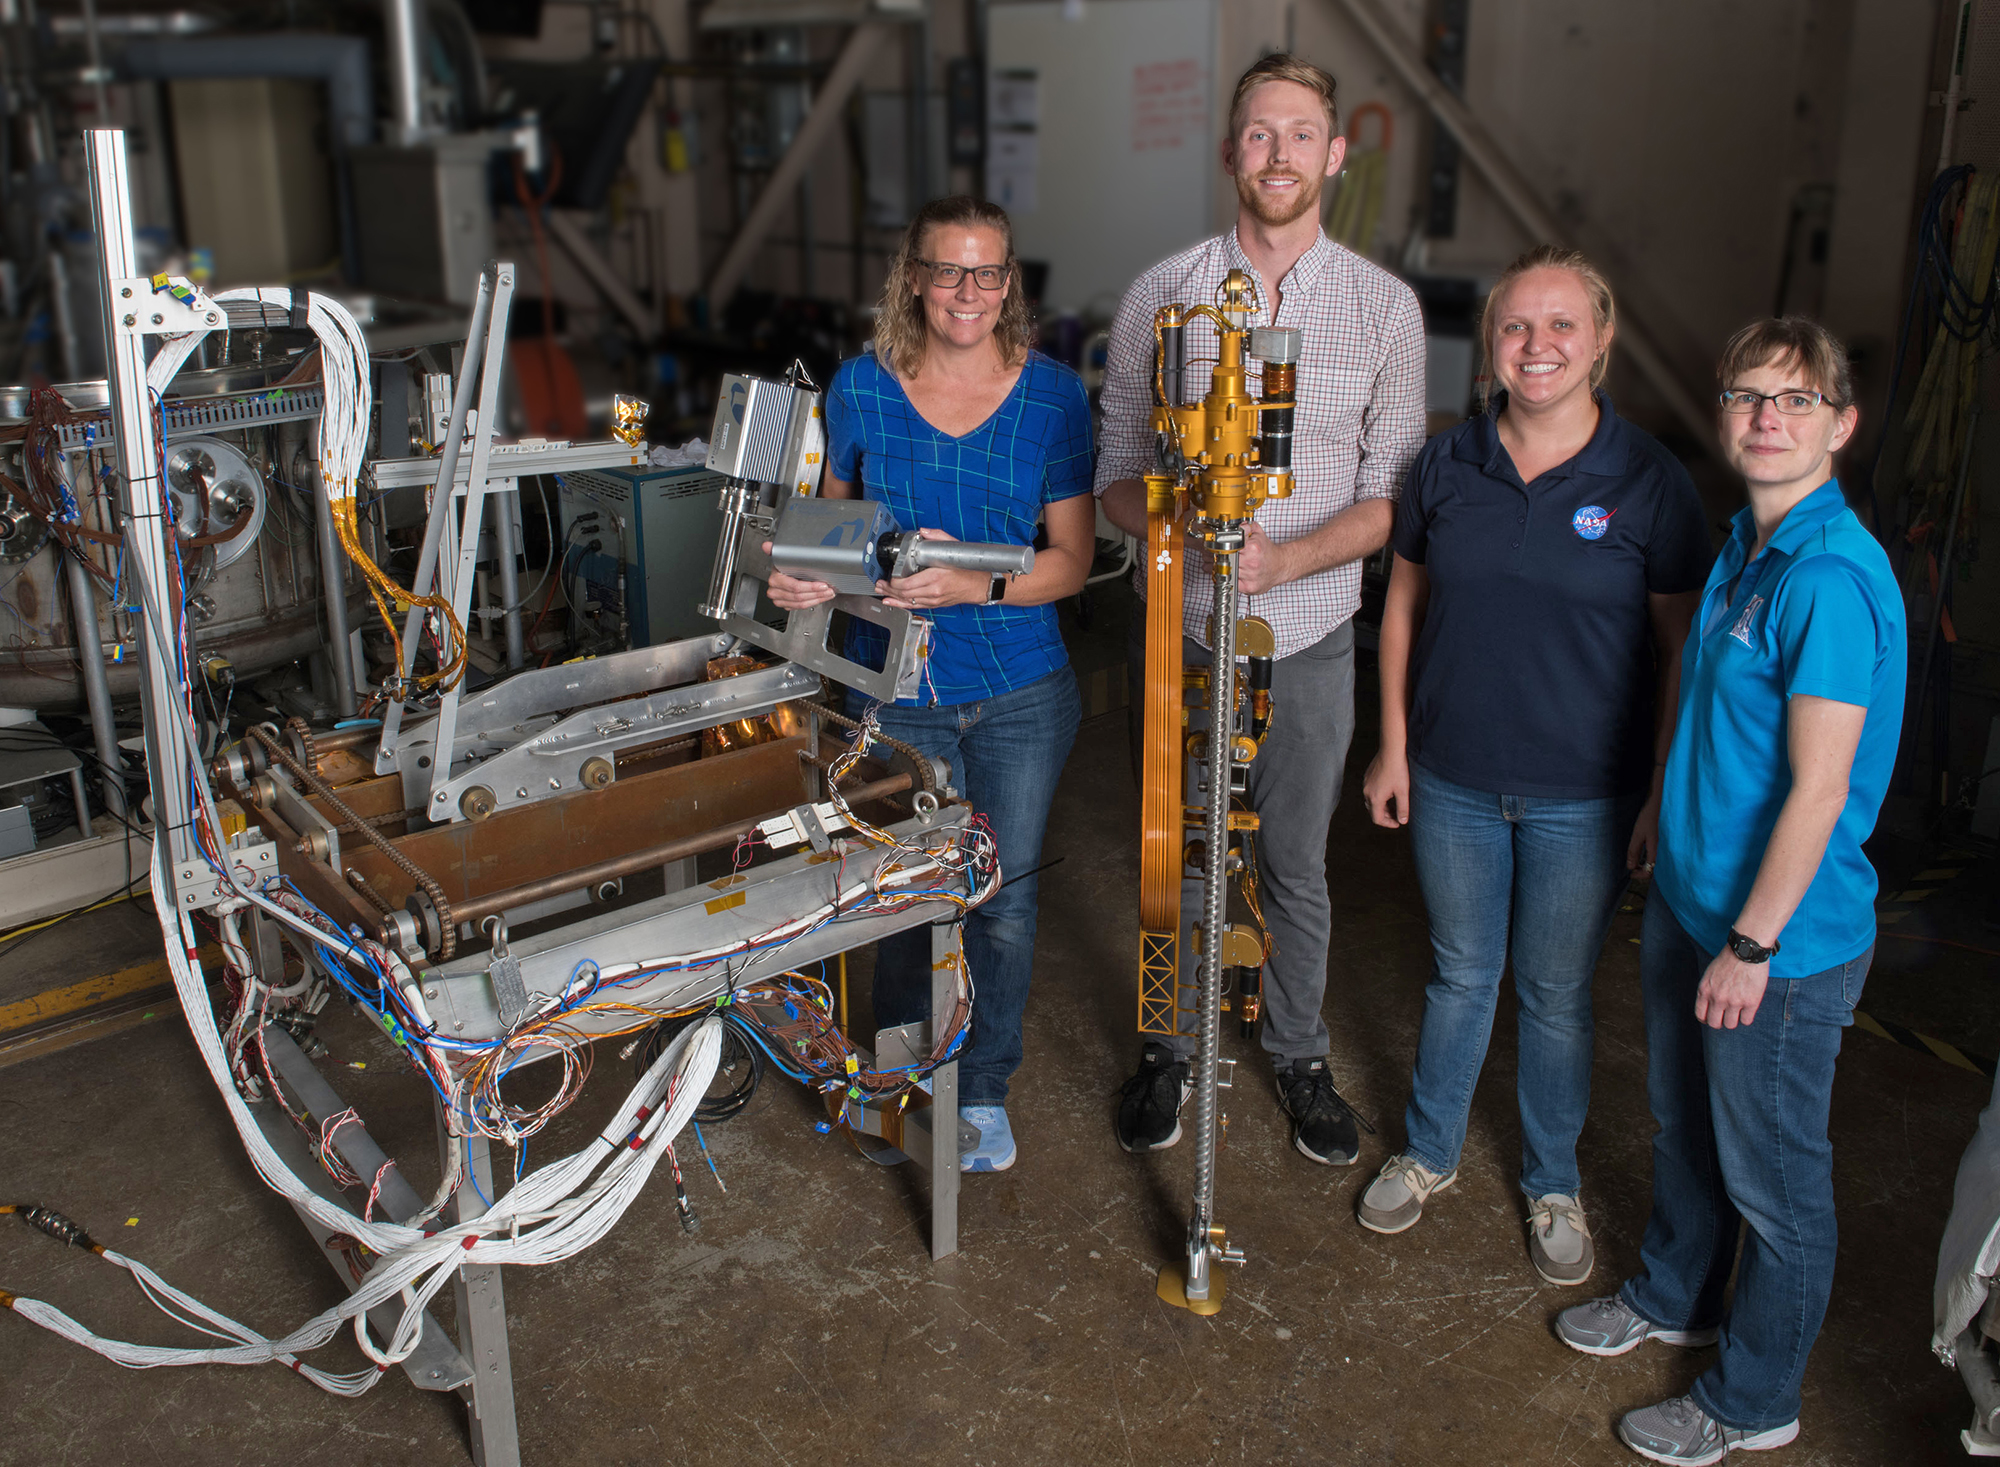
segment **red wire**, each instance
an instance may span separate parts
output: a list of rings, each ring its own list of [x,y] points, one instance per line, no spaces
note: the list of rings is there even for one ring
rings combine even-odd
[[[546,377],[552,393],[554,380],[554,351],[552,274],[541,214],[559,187],[562,176],[561,152],[551,143],[549,164],[546,186],[538,196],[530,191],[525,167],[518,152],[514,157],[514,171],[516,192],[524,208],[535,247],[542,288],[542,348]]]

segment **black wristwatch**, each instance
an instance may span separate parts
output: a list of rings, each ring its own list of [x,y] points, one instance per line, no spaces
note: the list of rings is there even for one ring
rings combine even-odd
[[[1003,573],[996,573],[991,578],[988,595],[985,604],[992,605],[1001,603],[1004,599],[1009,583],[1009,577]]]
[[[1731,928],[1727,940],[1731,950],[1741,961],[1753,964],[1765,963],[1781,949],[1775,942],[1767,948]]]

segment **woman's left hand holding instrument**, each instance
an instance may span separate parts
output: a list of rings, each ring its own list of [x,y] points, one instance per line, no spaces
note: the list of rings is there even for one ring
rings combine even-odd
[[[916,611],[966,604],[987,604],[994,576],[985,572],[959,568],[929,567],[907,577],[877,582],[877,591],[883,596],[885,605]],[[917,532],[925,540],[950,542],[957,538],[942,530],[924,527]]]

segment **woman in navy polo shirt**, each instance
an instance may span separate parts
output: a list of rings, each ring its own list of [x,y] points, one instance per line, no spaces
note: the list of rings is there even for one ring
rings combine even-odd
[[[961,1164],[973,1171],[1003,1171],[1015,1162],[1016,1146],[1005,1108],[1009,1078],[1022,1060],[1021,1026],[1033,961],[1040,848],[1055,787],[1080,721],[1081,702],[1051,604],[1081,589],[1094,551],[1092,426],[1087,398],[1077,373],[1030,349],[1032,329],[1004,210],[982,201],[958,196],[930,202],[911,221],[885,283],[872,351],[841,365],[827,398],[828,464],[820,492],[835,497],[861,496],[888,503],[900,525],[934,538],[1029,544],[1045,516],[1047,540],[1028,574],[1009,579],[968,570],[932,568],[882,586],[887,604],[921,612],[933,626],[923,691],[879,711],[882,731],[950,764],[955,781],[993,829],[1005,884],[967,920],[964,952],[976,989],[971,1036],[959,1059],[961,1115],[981,1136]],[[930,1009],[930,937],[921,927],[879,944],[874,985],[875,1022],[884,1027],[919,1021]],[[824,584],[773,574],[770,599],[785,609],[814,605],[834,594]]]
[[[1453,1184],[1510,950],[1519,1009],[1518,1087],[1531,1262],[1550,1283],[1581,1283],[1594,1265],[1575,1152],[1588,1104],[1593,1036],[1590,980],[1629,868],[1651,865],[1680,654],[1709,552],[1699,500],[1683,468],[1649,436],[1622,420],[1600,387],[1616,325],[1610,287],[1579,253],[1542,246],[1513,261],[1490,292],[1480,327],[1496,393],[1485,414],[1429,440],[1398,504],[1394,564],[1381,633],[1381,749],[1364,779],[1364,796],[1378,825],[1409,824],[1435,952],[1406,1117],[1407,1144],[1363,1194],[1357,1216],[1372,1231],[1397,1234],[1417,1222],[1427,1197]]]
[[[1619,1435],[1642,1456],[1665,1463],[1713,1464],[1731,1450],[1779,1447],[1797,1435],[1804,1365],[1828,1307],[1836,1244],[1828,1117],[1836,1056],[1874,954],[1876,875],[1863,852],[1894,766],[1908,666],[1903,604],[1884,551],[1846,505],[1831,462],[1857,424],[1846,351],[1815,322],[1790,317],[1753,323],[1730,340],[1718,371],[1723,455],[1747,483],[1749,497],[1710,575],[1683,662],[1680,717],[1666,774],[1659,863],[1642,930],[1642,982],[1654,1118],[1653,1203],[1637,1274],[1614,1296],[1563,1311],[1557,1333],[1586,1354],[1619,1355],[1650,1338],[1687,1346],[1719,1341],[1718,1356],[1686,1395],[1625,1415]]]

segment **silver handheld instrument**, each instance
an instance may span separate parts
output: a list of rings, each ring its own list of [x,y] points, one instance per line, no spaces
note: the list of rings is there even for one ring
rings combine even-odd
[[[903,578],[932,567],[966,569],[988,574],[1024,575],[1033,568],[1034,547],[998,543],[926,540],[915,532],[886,536],[878,552],[892,579]]]
[[[1024,574],[1033,566],[1033,546],[994,543],[927,540],[915,532],[901,530],[888,507],[876,501],[798,497],[784,504],[772,538],[771,563],[787,575],[821,582],[844,594],[875,596],[878,582],[905,577],[931,567],[963,568],[987,574]]]

